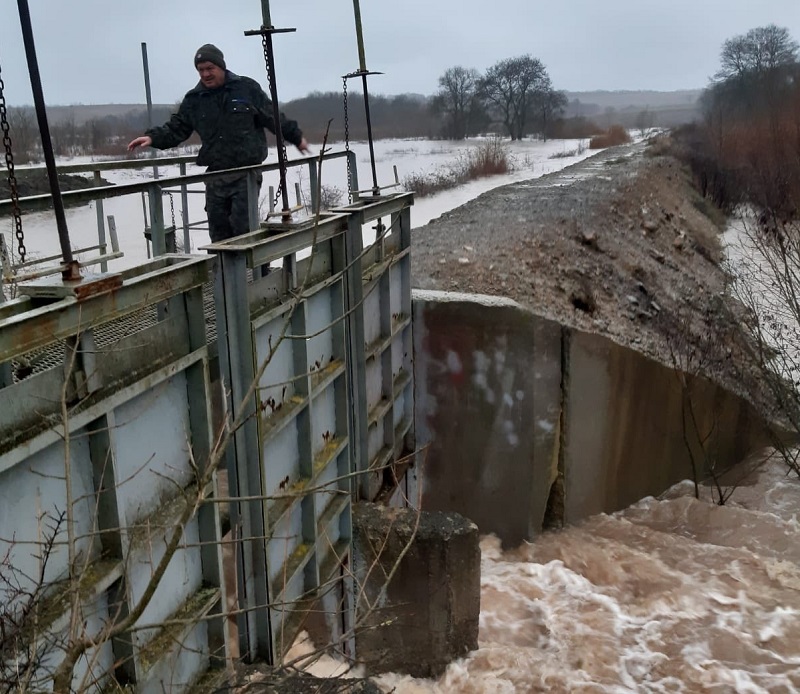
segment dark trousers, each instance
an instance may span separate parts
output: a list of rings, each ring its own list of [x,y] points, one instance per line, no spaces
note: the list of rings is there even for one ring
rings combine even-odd
[[[206,185],[206,203],[205,207],[208,217],[211,241],[215,243],[229,238],[247,233],[251,230],[249,220],[247,184],[247,176],[237,175],[233,178],[223,177],[210,180]],[[257,178],[257,186],[260,191],[262,179],[260,173]]]

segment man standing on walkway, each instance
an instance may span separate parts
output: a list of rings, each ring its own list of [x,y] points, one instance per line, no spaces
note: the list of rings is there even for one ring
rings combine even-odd
[[[162,126],[151,129],[128,144],[128,152],[148,145],[162,150],[174,147],[188,139],[195,130],[199,134],[202,144],[197,160],[197,165],[206,166],[208,171],[217,171],[262,163],[267,155],[266,128],[275,133],[272,103],[256,80],[227,71],[223,54],[215,45],[205,44],[195,53],[194,62],[200,77],[199,83],[185,95],[177,112]],[[206,188],[206,202],[211,240],[216,242],[250,231],[247,196],[247,175],[231,174],[208,181]],[[302,152],[308,152],[308,145],[295,121],[287,120],[281,112],[280,125],[284,140],[295,145]]]

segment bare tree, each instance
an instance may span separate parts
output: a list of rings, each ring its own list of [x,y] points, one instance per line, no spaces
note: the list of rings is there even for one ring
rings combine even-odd
[[[534,92],[533,108],[538,124],[539,131],[545,141],[549,134],[548,129],[553,121],[561,115],[567,107],[568,101],[566,94],[553,88],[549,75],[543,80],[539,89]]]
[[[447,69],[443,75],[438,78],[439,89],[432,101],[431,105],[435,113],[441,114],[444,119],[444,134],[450,139],[464,139],[470,132],[470,118],[476,106],[476,99],[480,77],[478,71],[458,66]]]
[[[720,69],[715,77],[719,80],[738,79],[754,76],[763,76],[764,73],[797,63],[800,46],[790,35],[788,29],[771,24],[767,26],[751,29],[746,34],[733,37],[724,42],[720,57],[721,61]]]
[[[60,121],[50,126],[55,155],[66,156],[74,153],[78,140],[78,129],[75,119],[74,114],[70,113],[67,117]]]
[[[34,110],[32,106],[8,107],[8,116],[11,136],[16,162],[25,163],[31,160],[37,147],[39,138],[38,127]]]
[[[800,434],[800,223],[783,221],[763,211],[757,214],[750,210],[742,214],[738,226],[737,254],[729,261],[728,269],[732,279],[731,289],[734,295],[747,309],[748,319],[745,324],[752,338],[749,353],[750,360],[758,367],[762,383],[771,396],[773,409],[770,415],[789,431]],[[800,476],[799,452],[776,438],[775,442],[790,469]]]
[[[522,139],[526,132],[527,120],[532,110],[537,92],[541,93],[549,82],[546,69],[540,60],[528,55],[503,60],[488,69],[480,85],[480,94],[495,111],[505,127],[512,140]]]

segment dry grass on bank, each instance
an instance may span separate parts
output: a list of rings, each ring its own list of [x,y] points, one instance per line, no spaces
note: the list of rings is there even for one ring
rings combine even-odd
[[[612,125],[605,133],[592,137],[589,144],[589,149],[600,149],[630,143],[631,139],[626,129],[620,125]]]
[[[505,143],[499,138],[492,138],[467,151],[452,163],[432,172],[410,174],[403,179],[405,189],[413,191],[418,197],[426,197],[458,186],[469,181],[488,176],[508,173],[514,170],[514,160]]]

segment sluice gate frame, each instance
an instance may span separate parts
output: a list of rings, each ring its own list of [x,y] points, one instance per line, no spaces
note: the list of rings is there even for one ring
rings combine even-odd
[[[184,527],[179,545],[145,611],[130,631],[98,645],[74,677],[100,682],[126,682],[145,692],[169,682],[171,691],[187,690],[210,667],[221,666],[231,653],[278,664],[309,612],[323,614],[326,632],[345,655],[353,655],[354,604],[350,536],[350,504],[357,498],[374,499],[388,485],[414,486],[401,461],[414,448],[410,268],[410,193],[366,198],[290,226],[262,224],[258,231],[208,247],[210,256],[165,254],[137,267],[88,279],[66,291],[60,278],[41,278],[18,286],[21,295],[0,305],[0,400],[13,406],[0,407],[0,527],[26,573],[35,574],[29,548],[41,531],[43,515],[69,507],[77,537],[72,558],[62,543],[47,565],[48,603],[65,607],[52,618],[48,667],[57,661],[69,610],[56,587],[81,567],[81,609],[91,633],[99,634],[134,609],[162,557],[176,520],[197,492],[196,484],[226,422],[241,418],[225,457],[229,491],[223,498],[213,482]],[[238,606],[225,592],[223,546],[235,546]],[[148,190],[155,205],[161,204],[161,187],[191,182],[200,176],[132,184],[130,192]],[[392,221],[364,248],[363,226],[387,216]],[[249,382],[268,359],[255,391],[243,400]],[[228,612],[237,615],[237,636],[225,627]],[[120,194],[104,187],[67,195]],[[225,399],[226,421],[211,404]],[[157,233],[163,234],[163,215],[154,214]],[[23,207],[43,205],[41,198],[20,201]],[[63,470],[68,459],[70,485]]]

